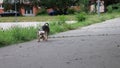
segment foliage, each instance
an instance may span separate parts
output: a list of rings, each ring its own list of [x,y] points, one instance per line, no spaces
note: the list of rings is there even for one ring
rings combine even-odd
[[[31,4],[35,5],[39,5],[41,0],[29,0],[29,1]],[[28,0],[25,0],[27,1],[28,1]]]
[[[63,14],[67,14],[67,11],[69,7],[78,3],[80,1],[78,0],[41,0],[41,5],[48,8],[53,8],[57,13],[58,14],[62,15]]]
[[[88,6],[89,7],[88,3],[89,5],[89,0],[80,0],[79,3],[79,4],[81,7],[81,11],[84,12],[88,12],[89,10]]]
[[[76,13],[76,17],[79,22],[81,21],[85,21],[86,17],[86,13],[84,12],[80,12],[82,13]]]
[[[115,4],[111,5],[113,6],[113,10],[119,12],[120,12],[120,3]]]
[[[60,24],[62,25],[58,24],[58,22],[51,22],[50,25],[50,30],[51,28],[50,34],[54,34],[65,31],[73,29],[76,29],[71,25],[73,24],[68,24],[64,23]]]
[[[15,10],[15,3],[16,5],[17,10],[16,8],[16,10],[19,11],[20,5],[20,4],[19,0],[14,1],[12,0],[3,0],[4,2],[3,3],[4,9],[5,11],[10,10]]]
[[[68,14],[74,14],[76,12],[75,9],[69,9],[67,10]]]
[[[65,27],[69,24],[64,23],[66,22],[66,17],[64,15],[60,15],[59,17],[58,15],[58,21],[53,21],[55,22],[50,23],[51,30],[51,34],[52,34],[65,31],[69,28]]]
[[[69,7],[73,6],[77,6],[81,4],[85,6],[82,8],[85,8],[81,10],[86,11],[89,9],[85,7],[88,7],[89,0],[24,0],[24,2],[29,2],[31,5],[42,6],[46,8],[53,8],[56,13],[60,15],[61,15],[65,14],[64,15],[68,14],[67,11]],[[6,8],[4,9],[10,9],[9,6],[8,6],[5,4],[9,4],[13,5],[12,8],[13,10],[14,8],[13,9],[14,5],[14,4],[15,2],[11,0],[4,0],[5,5],[4,5]],[[18,1],[20,0],[16,0],[17,2],[16,1],[17,5],[23,5],[23,1],[22,0]],[[19,8],[18,6],[17,8]],[[71,9],[71,11],[72,11],[72,10]]]
[[[47,14],[47,13],[45,8],[41,8],[37,14],[38,15],[43,15]]]
[[[112,13],[113,10],[112,5],[108,6],[107,9],[108,11],[106,12]]]
[[[116,3],[118,4],[115,4],[107,6],[107,9],[109,13],[116,12],[120,12],[120,3]]]

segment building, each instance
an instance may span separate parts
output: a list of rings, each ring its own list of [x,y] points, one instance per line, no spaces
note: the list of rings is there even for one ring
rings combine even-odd
[[[107,6],[113,4],[120,3],[120,0],[100,0],[100,12],[105,12],[107,10]],[[98,9],[97,5],[97,1],[99,0],[90,0],[89,2],[90,6],[89,4],[90,8],[90,12],[97,12],[97,7]]]
[[[3,4],[3,0],[0,0],[0,13],[3,13],[4,11]]]
[[[26,16],[34,16],[38,13],[38,9],[39,10],[37,6],[32,4],[29,2],[23,2],[20,6],[19,13],[20,11],[21,15]]]
[[[39,10],[37,6],[32,4],[32,3],[29,2],[29,0],[17,0],[17,2],[14,1],[16,0],[8,0],[9,6],[13,6],[6,10],[4,9],[6,8],[3,8],[4,1],[2,0],[0,0],[0,13],[3,13],[10,10],[14,10],[15,12],[15,2],[16,4],[16,11],[18,11],[21,15],[26,16],[35,16],[37,14],[38,10]]]

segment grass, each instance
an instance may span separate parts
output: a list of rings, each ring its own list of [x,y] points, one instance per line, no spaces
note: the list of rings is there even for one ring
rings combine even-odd
[[[0,30],[0,35],[1,33],[0,38],[0,47],[1,47],[12,44],[23,42],[32,40],[36,38],[36,28],[32,27],[23,28],[19,27],[15,27],[4,31]]]
[[[21,16],[17,17],[18,22],[35,22],[38,21],[36,22],[47,21],[57,21],[59,17],[59,15],[57,16],[49,16],[45,15],[43,16],[42,14],[42,16],[28,17]],[[0,22],[14,22],[15,21],[15,17],[0,17]],[[75,20],[75,19],[74,15],[66,15],[64,16],[68,19],[66,20]]]
[[[69,30],[77,29],[77,28],[90,25],[95,23],[99,23],[106,20],[115,18],[120,17],[120,12],[115,12],[113,13],[105,13],[100,15],[100,18],[97,14],[95,15],[87,15],[85,21],[80,21],[76,23],[70,24],[66,24],[65,21],[68,20],[76,20],[75,17],[75,15],[71,16],[73,15],[63,16],[44,16],[42,17],[43,16],[31,17],[18,17],[20,21],[21,18],[21,21],[30,21],[28,20],[37,21],[51,21],[50,26],[50,34],[53,34]],[[15,27],[8,30],[6,30],[4,31],[0,30],[0,47],[6,46],[12,44],[23,42],[32,40],[37,38],[36,34],[37,30],[37,28],[31,27],[22,28],[18,27]],[[11,18],[11,19],[15,19],[13,17],[1,17],[0,19],[3,19],[2,22],[6,21],[4,22],[6,22]],[[40,18],[43,18],[43,20],[38,19]],[[11,20],[10,20],[11,22],[13,21]],[[8,18],[9,18],[9,19],[5,19]],[[23,20],[24,19],[26,20]]]
[[[17,17],[18,22],[35,22],[48,21],[58,21],[58,20],[60,16],[59,15],[57,16],[49,16],[45,15],[43,16],[42,14],[42,16],[28,17],[21,16]],[[115,17],[115,18],[120,16],[120,13],[115,12],[113,13],[105,13],[100,15],[101,18],[106,19],[111,19]],[[0,17],[0,22],[15,22],[15,17]],[[75,15],[65,15],[65,18],[70,21],[75,20],[76,20],[76,19]],[[97,14],[95,15],[90,15],[89,14],[88,19],[96,19],[96,16],[98,19],[98,15]]]

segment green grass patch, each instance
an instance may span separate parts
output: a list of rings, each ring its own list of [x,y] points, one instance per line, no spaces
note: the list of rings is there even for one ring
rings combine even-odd
[[[12,44],[23,42],[32,40],[36,38],[36,28],[32,27],[23,28],[19,27],[15,27],[8,30],[6,30],[4,31],[0,30],[0,35],[1,33],[0,38],[0,47]]]
[[[38,21],[36,22],[49,21],[58,21],[58,20],[60,16],[59,15],[57,16],[50,16],[46,15],[43,15],[39,16],[31,17],[27,17],[21,16],[17,17],[17,20],[19,22],[35,22]],[[15,22],[16,17],[15,19],[15,17],[0,17],[0,22]],[[75,20],[75,16],[73,15],[66,15],[64,16],[68,19],[66,20]]]

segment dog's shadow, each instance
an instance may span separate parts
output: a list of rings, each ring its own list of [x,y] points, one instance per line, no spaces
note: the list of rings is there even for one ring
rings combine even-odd
[[[43,42],[50,43],[55,42],[60,40],[56,39],[49,39],[46,41],[40,41]]]
[[[55,42],[60,40],[56,39],[49,39],[47,40],[43,40],[39,42],[37,41],[39,40],[35,40],[39,43],[50,43]]]

